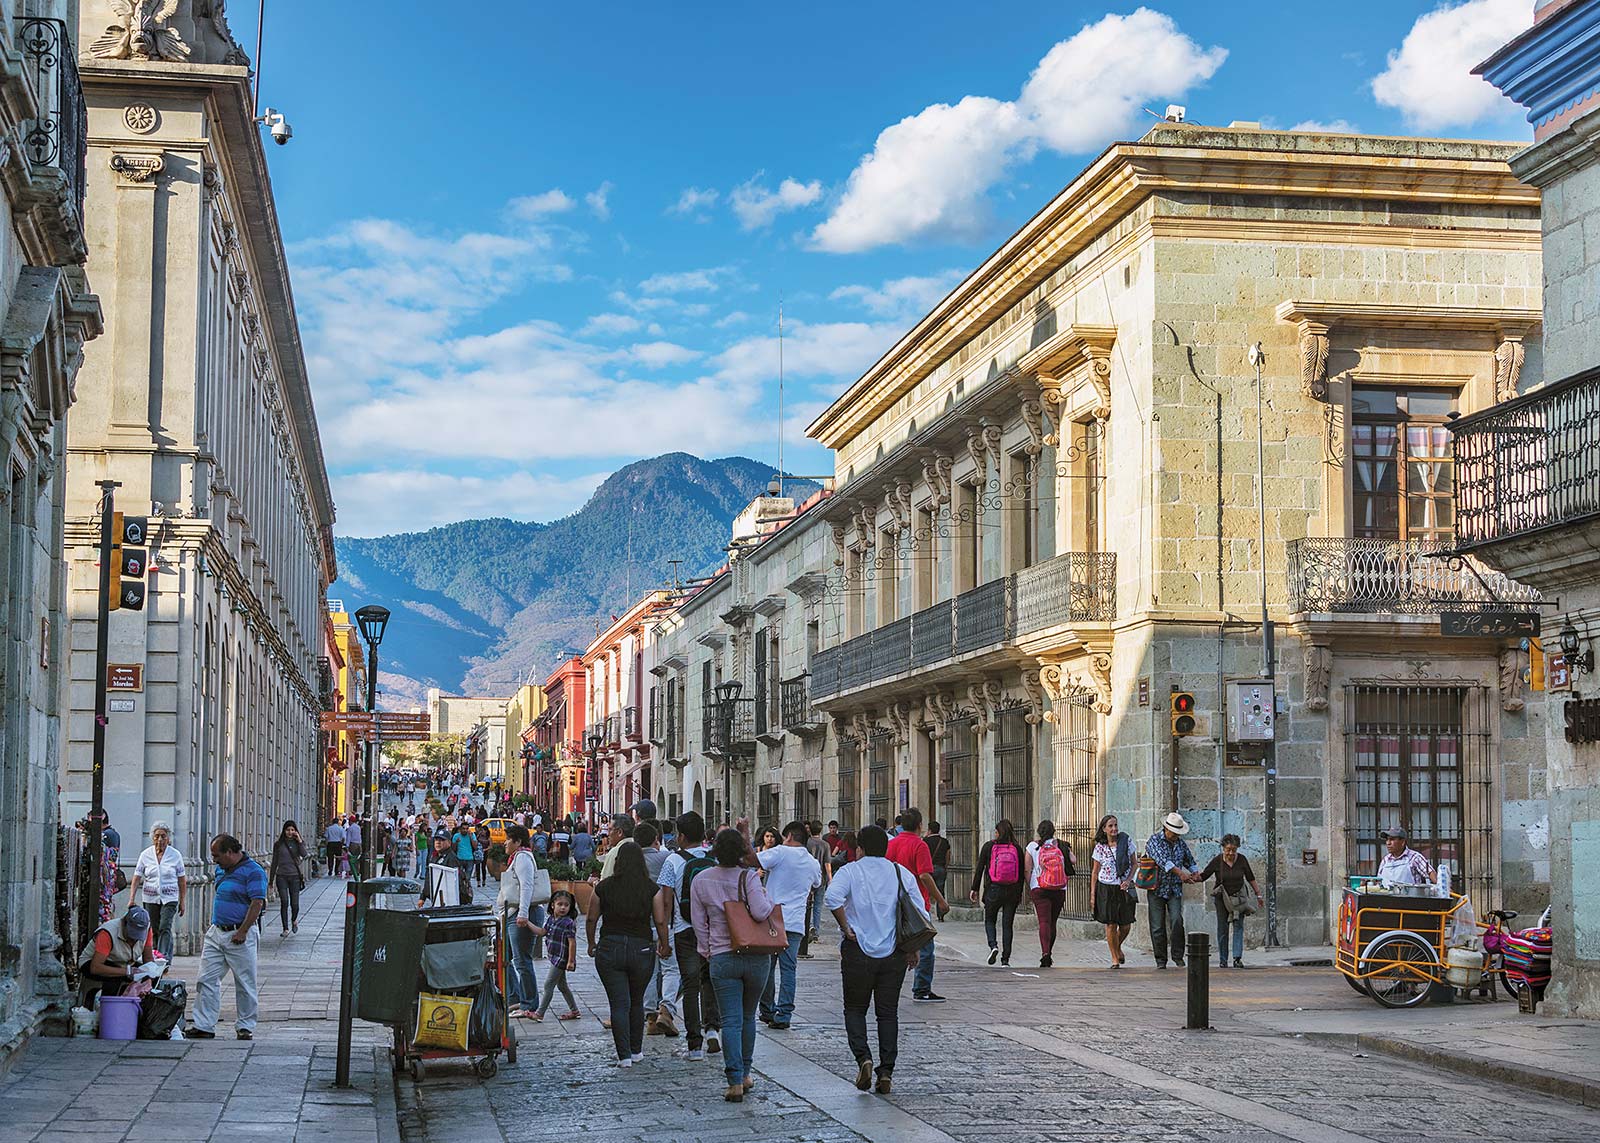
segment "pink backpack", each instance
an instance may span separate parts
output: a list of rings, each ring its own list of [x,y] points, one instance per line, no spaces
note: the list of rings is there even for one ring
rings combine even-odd
[[[1041,889],[1064,889],[1069,877],[1064,854],[1054,839],[1041,844],[1038,851],[1038,884]]]
[[[991,884],[1013,884],[1020,881],[1021,864],[1016,845],[997,842],[992,846],[988,869],[988,878]]]

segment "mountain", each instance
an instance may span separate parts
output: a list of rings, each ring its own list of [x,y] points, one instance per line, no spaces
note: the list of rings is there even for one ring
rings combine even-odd
[[[733,517],[768,486],[773,467],[741,456],[706,461],[680,452],[631,463],[610,476],[577,513],[548,524],[499,519],[469,520],[417,533],[335,540],[341,578],[328,592],[353,610],[365,602],[381,602],[394,612],[379,652],[385,707],[418,705],[429,685],[454,693],[508,694],[529,677],[541,682],[564,654],[581,649],[595,636],[597,618],[604,622],[648,589],[672,582],[674,559],[681,579],[710,573],[723,563]],[[802,498],[816,486],[786,481],[785,491]]]

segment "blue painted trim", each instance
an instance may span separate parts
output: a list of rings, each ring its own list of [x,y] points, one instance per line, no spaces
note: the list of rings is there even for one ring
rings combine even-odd
[[[1528,121],[1536,126],[1542,126],[1600,90],[1600,0],[1583,0],[1554,17],[1527,30],[1473,70],[1516,102],[1529,108]]]

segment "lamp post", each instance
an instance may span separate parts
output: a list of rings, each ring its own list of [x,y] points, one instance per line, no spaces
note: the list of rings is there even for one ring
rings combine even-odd
[[[735,704],[742,689],[742,683],[736,680],[729,680],[716,686],[715,691],[718,697],[718,707],[717,712],[720,731],[723,760],[723,815],[731,820],[731,787],[732,735]]]
[[[366,824],[360,874],[364,878],[374,874],[374,856],[376,848],[377,794],[377,755],[375,706],[377,686],[378,650],[391,614],[390,610],[379,605],[367,605],[356,611],[355,618],[368,648],[366,711],[373,716],[373,731],[366,742]]]

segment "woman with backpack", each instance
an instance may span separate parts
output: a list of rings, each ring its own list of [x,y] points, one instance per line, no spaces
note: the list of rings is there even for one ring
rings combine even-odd
[[[971,901],[976,903],[981,900],[985,910],[985,929],[990,951],[988,964],[995,965],[997,958],[1002,966],[1009,966],[1013,942],[1014,917],[1030,874],[1028,854],[1017,841],[1012,823],[1005,818],[996,823],[993,839],[985,843],[980,851],[969,894]],[[996,917],[1002,919],[1001,940],[996,942]]]
[[[1050,820],[1041,820],[1037,827],[1037,839],[1028,846],[1027,855],[1029,862],[1029,895],[1035,907],[1041,950],[1040,968],[1048,968],[1053,966],[1053,950],[1057,937],[1058,920],[1064,906],[1066,884],[1076,868],[1070,845],[1055,839],[1055,827]]]
[[[1122,944],[1129,934],[1136,915],[1137,899],[1133,884],[1135,854],[1130,836],[1120,832],[1118,818],[1109,813],[1101,819],[1095,835],[1092,856],[1097,875],[1091,885],[1091,911],[1096,921],[1104,925],[1106,942],[1111,955],[1111,967],[1116,970],[1126,964]]]

